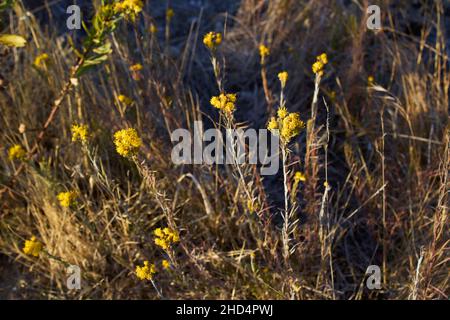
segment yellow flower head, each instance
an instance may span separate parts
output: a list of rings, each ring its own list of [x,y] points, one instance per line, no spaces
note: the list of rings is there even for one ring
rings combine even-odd
[[[327,54],[325,53],[323,53],[317,57],[317,60],[322,62],[324,66],[325,65],[329,62],[328,61]]]
[[[279,127],[277,119],[274,117],[272,117],[268,123],[267,127],[270,131],[278,129]]]
[[[172,8],[168,8],[166,11],[166,19],[167,21],[171,21],[172,17],[173,19],[174,14],[174,10]]]
[[[124,157],[128,157],[136,155],[142,145],[142,141],[139,136],[136,130],[132,128],[124,129],[117,131],[114,135],[114,142],[117,151],[120,155]]]
[[[156,273],[156,268],[154,264],[150,264],[148,261],[144,261],[144,265],[142,266],[137,266],[135,270],[135,273],[137,277],[141,280],[146,280],[150,281]]]
[[[15,48],[23,47],[27,44],[27,40],[23,37],[19,35],[11,34],[0,34],[0,44],[10,47],[17,47]],[[3,1],[2,4],[4,3]]]
[[[206,47],[211,50],[215,50],[222,42],[222,33],[210,32],[206,34],[203,39],[203,42]]]
[[[89,135],[88,126],[86,125],[81,125],[73,124],[71,129],[72,135],[72,142],[76,142],[79,141],[83,143],[86,143]]]
[[[300,115],[297,113],[291,113],[282,120],[281,136],[283,140],[284,139],[285,142],[289,142],[291,138],[296,137],[305,126],[304,122],[300,119]]]
[[[281,87],[284,88],[288,79],[288,72],[284,71],[278,74],[278,77],[281,83]]]
[[[133,72],[137,72],[142,70],[143,68],[142,64],[138,63],[136,64],[135,64],[131,66],[130,66],[129,70]]]
[[[323,75],[323,70],[324,66],[322,62],[318,61],[316,61],[312,66],[312,71],[316,74]]]
[[[312,66],[312,71],[316,74],[320,76],[322,76],[325,65],[328,64],[328,58],[326,53],[323,53],[316,57],[316,61]]]
[[[24,160],[26,156],[26,152],[22,146],[17,144],[9,148],[8,153],[8,157],[11,161],[15,159]]]
[[[151,23],[149,29],[149,30],[151,34],[155,34],[159,31],[158,30],[155,24],[153,23]]]
[[[294,176],[294,179],[296,183],[300,182],[300,181],[304,182],[306,181],[306,177],[305,174],[299,171],[297,171]]]
[[[123,14],[124,17],[129,20],[134,21],[136,17],[142,10],[144,5],[142,0],[123,0],[123,1],[116,3],[114,7],[114,10],[116,14]]]
[[[167,260],[162,260],[162,267],[167,270],[170,269],[170,262]]]
[[[130,98],[122,94],[117,97],[120,102],[127,106],[131,105],[133,102],[134,101]]]
[[[292,138],[299,134],[300,132],[305,126],[304,122],[300,119],[300,115],[297,113],[289,113],[285,107],[280,107],[277,112],[277,118],[272,117],[267,126],[270,131],[274,131],[276,128],[280,132],[272,132],[275,134],[280,134],[281,138],[284,143],[288,143],[290,140]]]
[[[27,255],[31,255],[37,257],[38,257],[43,247],[42,243],[36,240],[37,239],[33,236],[30,240],[26,240],[23,248],[23,252]]]
[[[264,44],[260,44],[259,47],[259,52],[261,59],[261,64],[263,64],[265,60],[266,57],[270,55],[270,49],[266,46]]]
[[[169,248],[172,243],[176,243],[180,241],[179,235],[178,232],[167,227],[163,228],[164,229],[159,228],[155,229],[153,233],[154,233],[155,237],[154,241],[156,245],[160,247],[165,250],[169,249]]]
[[[170,245],[165,239],[159,238],[155,238],[154,240],[155,244],[165,250],[167,250],[170,246]]]
[[[57,195],[57,199],[59,200],[61,206],[67,208],[76,204],[77,193],[74,191],[71,191],[67,192],[62,192]]]
[[[368,84],[368,86],[372,86],[374,85],[374,81],[375,81],[373,76],[368,76],[367,82]]]
[[[47,53],[43,53],[43,54],[38,55],[35,59],[33,63],[33,64],[36,68],[40,69],[46,66],[46,62],[49,58],[49,55]]]
[[[155,232],[153,232],[155,236],[160,238],[164,237],[164,233],[161,228],[158,228],[153,231]]]
[[[289,113],[287,110],[287,108],[283,106],[284,107],[280,107],[277,112],[277,115],[281,120],[287,117]]]
[[[223,93],[218,96],[216,96],[212,97],[210,101],[211,105],[218,109],[223,111],[228,114],[230,114],[235,111],[236,106],[235,104],[237,99],[237,95],[235,94],[223,94]]]

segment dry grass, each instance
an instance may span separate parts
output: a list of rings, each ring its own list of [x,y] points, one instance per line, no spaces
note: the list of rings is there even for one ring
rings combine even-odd
[[[234,12],[200,11],[180,0],[170,2],[176,13],[168,30],[164,30],[165,1],[150,1],[135,26],[123,23],[110,37],[113,51],[104,65],[79,78],[79,84],[68,92],[32,159],[17,173],[20,162],[8,160],[7,149],[17,143],[30,150],[55,101],[59,98],[77,59],[67,39],[72,38],[78,47],[82,32],[56,34],[53,19],[43,29],[31,15],[25,15],[27,4],[19,0],[1,23],[2,32],[26,35],[30,43],[23,49],[2,49],[0,101],[0,182],[3,188],[0,216],[0,296],[4,298],[157,299],[158,295],[150,283],[137,280],[133,270],[146,259],[159,265],[167,254],[153,244],[153,229],[168,225],[180,232],[181,242],[174,246],[174,263],[172,271],[159,270],[153,281],[165,298],[176,299],[449,299],[448,217],[449,121],[449,92],[450,78],[445,21],[443,1],[425,1],[418,7],[407,1],[382,1],[384,31],[376,33],[365,28],[365,0],[344,6],[344,1],[242,0]],[[263,128],[276,109],[279,89],[277,72],[288,69],[290,77],[285,92],[289,111],[298,111],[309,126],[290,146],[291,180],[293,171],[304,171],[307,178],[296,195],[298,224],[293,227],[290,241],[295,250],[287,259],[283,253],[282,211],[284,204],[283,176],[262,177],[255,166],[245,165],[241,167],[196,165],[174,166],[170,159],[171,147],[170,134],[175,128],[191,128],[194,120],[203,119],[207,127],[218,125],[219,117],[209,104],[209,98],[218,92],[207,51],[201,42],[203,34],[212,29],[224,33],[224,40],[218,51],[219,61],[225,63],[224,88],[239,95],[235,120],[243,126]],[[51,254],[82,269],[82,291],[67,291],[65,265],[46,256],[30,257],[22,253],[23,242],[34,234]],[[111,137],[116,130],[129,126],[136,128],[144,143],[136,163],[116,154]],[[326,52],[330,60],[319,88],[317,103],[313,103],[314,79],[310,66],[319,53]],[[87,147],[71,142],[71,123],[87,123],[94,134]],[[368,290],[365,285],[365,270],[374,263],[382,269],[382,290]],[[61,208],[56,198],[58,192],[75,189],[79,195],[75,208]],[[263,88],[258,46],[263,41],[272,51],[266,63],[267,89]],[[47,69],[39,71],[31,67],[35,57],[45,51],[50,57]],[[141,79],[134,80],[128,69],[134,63],[142,63]],[[123,109],[117,99],[121,93],[135,100],[133,106]],[[156,37],[148,31],[152,21],[160,28]],[[248,208],[249,191],[257,209],[252,213]],[[374,75],[375,85],[367,85],[367,76]],[[26,124],[25,133],[19,133],[19,124]],[[332,189],[323,188],[326,179]],[[216,1],[206,1],[214,8]]]

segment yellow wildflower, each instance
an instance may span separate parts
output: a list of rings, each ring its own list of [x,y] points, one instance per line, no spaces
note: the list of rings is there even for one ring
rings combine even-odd
[[[114,135],[114,142],[117,151],[120,155],[124,157],[128,157],[136,155],[142,145],[142,141],[139,136],[136,130],[132,128],[124,129],[117,131]]]
[[[326,65],[328,62],[327,54],[325,53],[323,53],[317,57],[317,60],[322,62],[323,65]]]
[[[368,76],[367,82],[368,84],[368,86],[372,86],[374,85],[374,81],[375,81],[373,76]]]
[[[122,94],[121,94],[117,97],[120,102],[127,106],[131,105],[133,102],[134,101],[130,98]]]
[[[159,228],[155,229],[153,233],[156,237],[154,240],[155,244],[165,250],[169,249],[169,248],[172,243],[176,243],[180,241],[178,232],[167,227],[163,229]]]
[[[164,234],[161,228],[158,228],[154,230],[154,235],[161,238],[164,237]]]
[[[300,115],[297,113],[289,113],[285,107],[280,107],[277,112],[277,118],[272,117],[267,126],[267,128],[271,131],[278,129],[282,140],[284,143],[288,143],[290,140],[292,138],[299,134],[301,129],[303,129],[305,126],[304,122],[300,119]],[[279,134],[276,131],[275,134]]]
[[[149,29],[149,30],[151,34],[155,34],[159,31],[158,30],[155,24],[153,23],[151,23]]]
[[[304,182],[306,181],[306,177],[305,174],[299,171],[297,171],[294,176],[295,183],[296,181],[297,183],[301,181]]]
[[[328,64],[328,58],[326,53],[323,53],[316,57],[316,61],[312,66],[312,71],[316,74],[320,76],[322,76],[325,65]]]
[[[28,255],[32,255],[33,256],[38,257],[43,247],[42,243],[41,243],[38,241],[36,239],[33,235],[30,240],[26,240],[23,248],[23,252]]]
[[[259,52],[261,59],[261,64],[264,64],[265,60],[266,57],[270,55],[270,49],[266,46],[264,44],[260,44],[259,48]]]
[[[27,40],[23,37],[19,35],[11,34],[0,34],[0,44],[10,47],[17,47],[15,48],[23,47],[27,44]],[[3,1],[2,5],[4,3]]]
[[[170,262],[167,260],[162,260],[162,264],[163,268],[167,270],[170,269]]]
[[[15,159],[23,160],[26,156],[26,152],[23,147],[17,144],[9,148],[8,153],[8,157],[11,161]]]
[[[135,64],[131,66],[130,66],[129,70],[133,72],[137,72],[142,70],[143,68],[142,64],[138,63],[136,64]]]
[[[168,249],[170,245],[166,240],[159,238],[155,238],[154,240],[155,244],[165,250],[167,250]]]
[[[291,113],[282,120],[281,137],[286,141],[284,142],[289,142],[291,138],[295,137],[299,134],[301,129],[305,128],[304,122],[300,119],[300,115],[297,113]]]
[[[72,135],[72,142],[76,142],[79,141],[83,143],[84,143],[87,141],[89,133],[88,130],[88,126],[86,125],[81,125],[73,124],[71,129]]]
[[[211,50],[215,50],[222,42],[222,33],[210,32],[206,34],[203,39],[203,42],[206,47]]]
[[[235,104],[237,99],[237,95],[235,94],[223,94],[223,93],[218,96],[215,96],[211,98],[210,102],[212,106],[227,113],[232,113],[235,109]]]
[[[46,66],[46,62],[49,58],[49,55],[47,53],[43,53],[43,54],[38,55],[35,59],[33,63],[33,64],[36,68],[40,69]]]
[[[61,206],[66,208],[72,206],[76,203],[75,200],[77,197],[77,193],[74,191],[70,191],[68,192],[62,192],[57,195],[57,199],[59,200]]]
[[[166,11],[166,19],[167,21],[171,21],[172,17],[173,19],[174,14],[174,10],[172,8],[168,8]]]
[[[277,119],[274,117],[272,117],[268,123],[267,127],[270,131],[278,129],[279,127]]]
[[[123,14],[125,18],[134,21],[136,17],[142,10],[144,5],[142,0],[124,0],[115,4],[114,9],[116,14]]]
[[[281,87],[284,88],[288,79],[288,72],[284,71],[278,74],[278,77],[281,83]]]
[[[136,276],[141,280],[152,280],[153,277],[156,273],[156,268],[154,264],[150,264],[148,261],[144,261],[144,265],[142,266],[137,266],[135,270]]]
[[[323,70],[324,66],[322,62],[320,61],[316,61],[312,66],[312,71],[316,74],[323,75]]]
[[[288,112],[286,107],[283,106],[279,108],[277,112],[277,115],[281,120],[287,117],[289,113],[290,112]]]

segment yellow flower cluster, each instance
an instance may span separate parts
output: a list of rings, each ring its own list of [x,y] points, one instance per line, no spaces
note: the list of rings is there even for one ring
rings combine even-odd
[[[156,272],[156,268],[154,264],[150,264],[149,261],[144,261],[144,265],[142,266],[137,266],[135,270],[136,276],[141,280],[148,280],[148,281],[152,280],[153,277]]]
[[[133,99],[130,98],[122,94],[117,97],[120,102],[127,106],[131,105],[133,103]]]
[[[297,183],[301,181],[304,182],[306,181],[306,177],[305,174],[299,171],[297,171],[294,176],[295,183],[296,181]]]
[[[218,109],[223,111],[228,114],[230,114],[235,111],[236,105],[237,95],[235,94],[225,94],[223,93],[218,96],[213,96],[210,101],[211,105]]]
[[[77,193],[74,191],[70,191],[68,192],[62,192],[57,195],[57,199],[59,200],[61,206],[64,207],[68,208],[69,207],[75,205],[76,201],[75,201],[77,197]]]
[[[154,234],[156,237],[154,240],[155,244],[165,250],[167,250],[173,242],[174,243],[179,242],[179,236],[177,232],[167,227],[166,227],[162,229],[158,228],[154,230]]]
[[[266,57],[270,55],[270,49],[266,46],[264,44],[260,44],[259,47],[259,52],[261,59],[261,64],[264,64],[265,60]]]
[[[280,107],[277,111],[277,115],[279,119],[285,119],[289,114],[289,112],[288,112],[286,107]]]
[[[210,32],[206,34],[203,39],[203,42],[206,47],[211,50],[215,50],[222,42],[222,33]]]
[[[168,8],[166,11],[166,20],[170,22],[174,15],[174,10],[172,8]]]
[[[297,113],[289,113],[285,107],[280,107],[277,112],[277,117],[272,117],[268,123],[267,128],[271,131],[278,130],[282,140],[284,143],[288,143],[293,137],[297,136],[300,132],[305,126],[304,122],[300,119],[300,115]]]
[[[122,14],[128,19],[134,21],[136,17],[142,10],[144,5],[142,0],[123,0],[123,1],[116,3],[114,7],[114,10],[116,14]]]
[[[171,266],[169,261],[167,260],[162,260],[162,267],[167,270],[171,267],[169,266]]]
[[[79,141],[83,143],[86,143],[89,135],[88,126],[86,125],[81,125],[73,124],[71,128],[72,136],[72,142],[75,142]]]
[[[38,55],[35,59],[33,64],[36,68],[40,69],[46,66],[46,62],[49,58],[49,55],[46,53],[45,53]]]
[[[282,89],[283,88],[284,88],[287,82],[288,78],[288,72],[285,71],[278,73],[278,77],[280,81]]]
[[[26,152],[23,147],[17,144],[9,148],[8,153],[8,157],[11,161],[15,159],[23,160],[26,156]]]
[[[11,34],[0,34],[0,44],[3,45],[10,47],[17,47],[15,48],[23,47],[27,44],[27,40],[23,37],[19,35]],[[3,6],[4,2],[2,2]]]
[[[38,257],[43,247],[42,243],[36,240],[37,239],[33,236],[30,240],[26,240],[23,248],[23,252],[28,255],[32,255],[33,256]]]
[[[322,53],[322,54],[316,57],[316,61],[312,66],[312,71],[320,76],[324,75],[323,74],[323,71],[325,66],[328,62],[327,54],[326,53]]]
[[[116,151],[123,157],[128,157],[136,155],[142,145],[142,141],[139,136],[136,130],[132,128],[124,129],[117,131],[114,135],[114,143],[116,147]]]
[[[156,34],[158,31],[158,29],[154,23],[151,23],[149,29],[150,33],[152,34]]]
[[[130,66],[129,70],[133,72],[137,72],[142,70],[143,68],[142,64],[138,63],[136,64],[135,64],[131,66]]]

